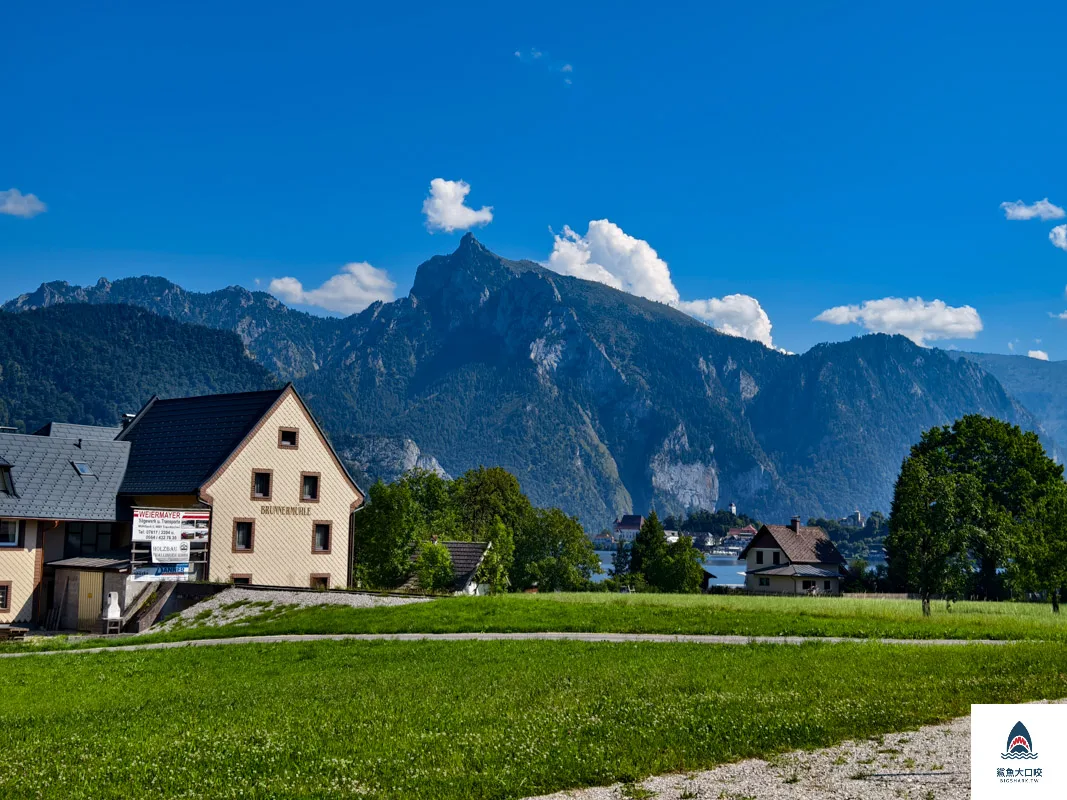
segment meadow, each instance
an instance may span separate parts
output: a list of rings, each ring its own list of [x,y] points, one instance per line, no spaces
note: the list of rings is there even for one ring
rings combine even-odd
[[[680,644],[592,644],[571,642],[318,642],[92,654],[61,654],[0,660],[0,754],[0,798],[79,798],[517,798],[578,786],[637,780],[648,775],[704,769],[718,763],[903,730],[966,714],[972,702],[1014,702],[1067,696],[1067,645],[1026,643],[1002,647],[962,646],[931,648],[869,644],[722,647]]]

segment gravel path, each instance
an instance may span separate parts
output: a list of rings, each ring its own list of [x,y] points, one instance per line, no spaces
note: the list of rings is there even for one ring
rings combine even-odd
[[[970,716],[941,725],[924,727],[916,731],[890,734],[865,741],[849,741],[824,750],[792,752],[767,761],[755,759],[726,765],[704,772],[654,777],[634,785],[618,785],[557,793],[527,800],[633,800],[638,797],[659,800],[893,800],[967,800],[970,795]]]
[[[345,592],[298,592],[282,590],[254,590],[232,587],[190,607],[177,616],[152,628],[150,633],[163,632],[192,624],[213,627],[240,622],[244,618],[258,616],[271,609],[328,605],[343,605],[359,608],[399,605],[429,601],[431,598],[386,596]]]

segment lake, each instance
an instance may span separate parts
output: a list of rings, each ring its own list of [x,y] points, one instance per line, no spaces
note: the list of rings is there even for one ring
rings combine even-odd
[[[716,577],[710,581],[710,585],[721,586],[744,586],[744,562],[729,557],[705,555],[703,561]],[[599,551],[595,551],[601,562],[603,574],[593,577],[594,582],[601,582],[609,577],[613,561],[614,551]]]

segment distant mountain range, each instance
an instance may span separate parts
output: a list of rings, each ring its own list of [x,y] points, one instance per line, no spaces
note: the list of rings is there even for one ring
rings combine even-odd
[[[51,282],[2,306],[8,312],[72,305],[128,304],[180,321],[234,332],[255,361],[280,379],[294,380],[349,461],[369,477],[394,474],[413,463],[457,474],[478,464],[498,464],[514,472],[535,504],[560,506],[596,531],[630,510],[673,513],[734,503],[755,518],[838,517],[854,510],[887,510],[900,462],[924,429],[970,413],[987,413],[1041,432],[1052,449],[1057,435],[1067,436],[1067,403],[1056,389],[1067,377],[1060,365],[1020,358],[952,353],[919,347],[903,337],[872,335],[815,347],[800,356],[782,354],[751,341],[725,335],[672,308],[597,284],[556,274],[532,262],[503,260],[467,234],[454,253],[422,263],[409,296],[343,319],[319,317],[290,309],[268,294],[232,287],[207,294],[193,293],[156,276],[79,286]],[[237,369],[232,378],[256,383]],[[0,400],[9,398],[0,379]]]

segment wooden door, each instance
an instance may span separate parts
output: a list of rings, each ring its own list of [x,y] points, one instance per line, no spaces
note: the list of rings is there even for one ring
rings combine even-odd
[[[91,631],[99,621],[102,613],[102,604],[103,572],[79,572],[78,631]]]

